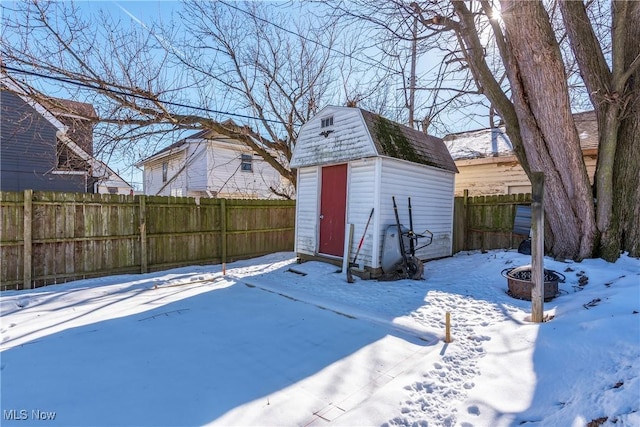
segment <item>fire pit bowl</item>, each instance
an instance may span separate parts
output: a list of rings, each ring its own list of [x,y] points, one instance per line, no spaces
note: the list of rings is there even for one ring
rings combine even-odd
[[[501,275],[507,279],[508,285],[508,294],[515,298],[526,300],[531,300],[532,286],[531,275],[532,265],[525,265],[523,266],[510,268],[502,270]],[[551,301],[558,293],[558,282],[564,282],[565,276],[555,271],[544,269],[544,301]]]

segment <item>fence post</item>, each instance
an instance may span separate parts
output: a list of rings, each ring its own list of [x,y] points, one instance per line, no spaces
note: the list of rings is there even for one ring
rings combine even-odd
[[[461,250],[468,250],[468,218],[469,189],[464,189],[463,200],[462,218],[463,230],[463,246]]]
[[[32,289],[32,208],[33,190],[29,189],[24,191],[24,210],[23,217],[24,215],[23,245],[23,289]]]
[[[531,278],[532,286],[531,302],[532,300],[532,313],[531,318],[532,322],[539,323],[543,322],[544,279],[544,211],[543,207],[544,185],[544,174],[541,172],[536,172],[532,174],[532,246],[531,250],[532,262]]]
[[[148,263],[147,244],[146,221],[146,200],[144,195],[139,195],[139,204],[140,226],[140,242],[141,272],[143,274],[148,272]]]
[[[226,209],[226,199],[220,199],[221,221],[221,263],[225,264],[227,260],[227,238]]]

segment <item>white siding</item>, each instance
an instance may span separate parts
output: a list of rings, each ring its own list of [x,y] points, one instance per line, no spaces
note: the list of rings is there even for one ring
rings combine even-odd
[[[318,226],[319,180],[319,167],[306,167],[298,170],[298,195],[296,205],[296,229],[295,252],[311,255],[315,255],[317,247]]]
[[[144,163],[144,194],[155,195],[207,196],[207,194],[227,198],[278,198],[269,188],[272,187],[294,197],[295,191],[290,183],[281,177],[279,173],[261,157],[252,153],[248,147],[239,144],[219,141],[193,139],[178,153],[166,155]],[[252,155],[252,171],[242,171],[241,166],[243,153]],[[164,162],[168,163],[167,183],[162,181],[162,166]]]
[[[296,168],[315,165],[323,165],[333,163],[344,163],[349,160],[359,159],[359,158],[376,156],[377,154],[359,109],[344,107],[326,107],[312,119],[303,125],[298,136],[298,142],[295,148],[291,162],[291,167]],[[332,115],[334,119],[333,126],[321,129],[321,120]],[[325,137],[320,133],[328,130],[333,131]]]
[[[396,224],[393,208],[392,195],[397,201],[400,223],[409,228],[408,197],[411,197],[414,230],[417,234],[429,229],[433,234],[433,243],[417,252],[416,257],[423,259],[430,259],[452,255],[454,174],[443,170],[388,158],[382,158],[381,181],[380,221],[377,232],[383,235],[387,227]]]
[[[184,150],[178,153],[161,158],[156,161],[145,164],[144,173],[144,192],[148,195],[161,195],[165,196],[176,195],[176,192],[182,192],[186,187],[186,181],[183,176],[178,176],[177,174],[184,164]],[[162,171],[164,162],[167,162],[168,167],[167,174],[167,181],[163,183],[163,173]],[[181,194],[186,196],[186,191]]]
[[[433,243],[416,254],[420,259],[428,259],[450,256],[452,251],[453,217],[453,201],[455,174],[441,169],[378,155],[360,110],[343,107],[326,107],[302,127],[290,166],[298,169],[298,178],[296,222],[296,253],[315,256],[318,245],[318,215],[320,170],[324,165],[348,163],[346,224],[354,224],[353,240],[351,246],[351,261],[357,249],[372,208],[374,213],[356,263],[375,269],[380,268],[384,232],[388,226],[396,224],[391,196],[396,196],[402,223],[409,227],[407,203],[407,196],[412,198],[414,230],[419,233],[429,229],[434,235]],[[333,116],[333,125],[321,127],[323,121]],[[328,130],[334,131],[322,136]]]
[[[212,144],[209,149],[206,172],[207,190],[217,193],[218,197],[231,198],[276,198],[275,194],[268,188],[271,186],[282,190],[281,175],[260,156],[247,149],[243,149],[237,146],[224,146],[220,144]],[[252,171],[241,170],[242,154],[252,154]]]
[[[354,224],[353,240],[351,247],[351,257],[350,261],[352,261],[365,229],[368,218],[372,208],[374,208],[374,214],[366,234],[357,262],[359,264],[363,263],[368,266],[372,266],[372,255],[375,239],[375,234],[376,205],[377,199],[376,195],[375,168],[376,163],[379,162],[379,158],[369,158],[349,163],[348,175],[347,204],[347,218],[345,222]]]
[[[206,174],[208,147],[207,143],[198,143],[194,144],[190,144],[188,157],[187,158],[188,166],[185,168],[187,191],[203,192],[207,190]]]

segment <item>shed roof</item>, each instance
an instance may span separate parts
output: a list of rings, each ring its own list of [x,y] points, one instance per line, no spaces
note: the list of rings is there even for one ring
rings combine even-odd
[[[361,109],[360,110],[379,155],[391,157],[427,165],[454,172],[458,171],[453,159],[442,139],[424,133],[420,131],[387,119],[374,113]]]
[[[380,115],[357,107],[327,106],[301,127],[291,161],[291,167],[296,168],[343,162],[364,158],[380,156],[389,157],[429,166],[456,173],[458,170],[443,140],[387,119]]]

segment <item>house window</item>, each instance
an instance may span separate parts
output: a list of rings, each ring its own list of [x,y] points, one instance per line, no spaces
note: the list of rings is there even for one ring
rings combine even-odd
[[[162,165],[162,183],[167,182],[168,172],[168,162],[163,162]]]
[[[333,126],[333,116],[328,116],[330,117],[322,118],[321,121],[321,128],[330,127],[328,126]]]
[[[242,154],[241,157],[241,170],[245,172],[251,172],[253,171],[252,166],[253,155],[251,154]]]

